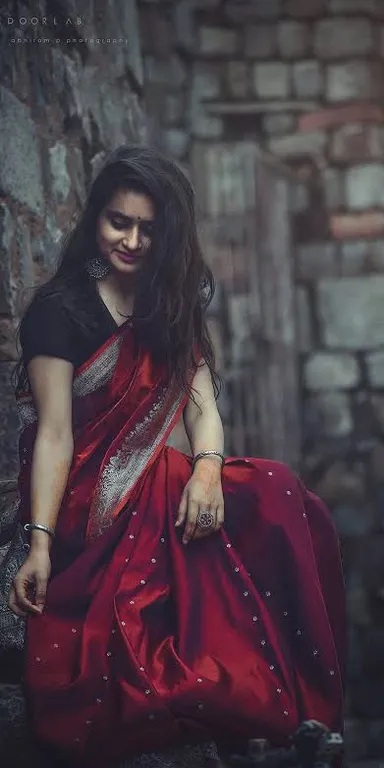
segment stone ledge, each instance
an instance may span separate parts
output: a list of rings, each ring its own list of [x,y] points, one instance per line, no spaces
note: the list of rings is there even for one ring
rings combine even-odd
[[[285,100],[275,101],[266,100],[262,101],[258,100],[256,101],[249,101],[240,103],[231,101],[205,102],[205,107],[210,113],[222,115],[233,115],[259,114],[277,112],[311,112],[318,108],[318,103],[311,101]],[[383,112],[383,121],[384,119],[384,110]]]

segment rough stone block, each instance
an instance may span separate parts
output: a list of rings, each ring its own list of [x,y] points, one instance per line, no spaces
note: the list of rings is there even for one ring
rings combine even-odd
[[[44,270],[47,269],[50,273],[57,265],[59,250],[59,244],[63,234],[57,225],[56,221],[47,216],[44,229],[42,234],[33,238],[32,245],[32,250],[33,258],[37,265]]]
[[[281,62],[272,62],[268,63],[262,63],[254,65],[254,86],[256,95],[262,98],[267,98],[271,99],[278,98],[288,98],[290,91],[290,70],[288,65]]]
[[[361,213],[332,215],[330,219],[330,229],[334,238],[342,240],[352,238],[381,238],[384,234],[384,213],[379,211],[368,211]]]
[[[236,31],[223,27],[204,27],[204,26],[199,29],[199,41],[198,45],[199,53],[203,56],[214,56],[219,55],[232,56],[236,54],[239,43],[238,37]]]
[[[305,61],[298,62],[293,65],[293,82],[294,94],[300,99],[315,98],[319,96],[323,93],[325,81],[323,71],[318,61],[314,60],[307,60]]]
[[[291,133],[295,126],[295,118],[292,114],[280,112],[278,113],[273,113],[265,115],[262,122],[263,129],[267,135],[281,135]]]
[[[348,394],[341,392],[326,392],[313,395],[306,401],[304,411],[304,420],[306,431],[311,435],[318,437],[341,438],[351,434],[353,427],[353,423],[350,404]]]
[[[342,172],[336,169],[328,167],[322,173],[322,179],[324,191],[324,197],[327,210],[332,211],[345,207],[345,189],[344,176]]]
[[[332,159],[338,162],[342,162],[349,163],[361,160],[381,159],[384,154],[384,127],[380,125],[365,125],[352,123],[344,126],[335,131],[331,140],[330,153]]]
[[[249,95],[250,76],[249,67],[247,63],[243,61],[233,61],[228,63],[226,72],[227,78],[227,83],[229,95],[237,99],[245,98]]]
[[[307,185],[303,183],[296,183],[296,182],[291,185],[288,203],[290,212],[295,215],[307,211],[310,205],[310,200],[309,189]]]
[[[340,63],[329,65],[327,71],[326,97],[330,102],[345,101],[356,99],[379,99],[381,96],[383,77],[383,71],[381,63],[377,62],[359,61],[356,60],[345,63]]]
[[[166,94],[164,101],[164,108],[162,117],[163,121],[166,126],[172,126],[182,121],[185,113],[185,109],[182,97],[178,94],[174,93]]]
[[[296,270],[297,278],[301,280],[316,280],[324,276],[333,277],[337,277],[337,245],[333,242],[325,242],[319,243],[308,243],[297,248],[296,265]]]
[[[380,13],[380,8],[381,0],[330,0],[330,5],[329,9],[332,13],[339,14],[370,14],[374,15],[378,12]]]
[[[310,47],[310,30],[306,24],[295,21],[283,21],[278,24],[277,31],[278,48],[281,58],[286,59],[294,59],[306,56]]]
[[[348,277],[359,276],[363,274],[366,268],[370,246],[370,241],[360,240],[341,243],[341,277]]]
[[[261,24],[263,25],[247,25],[244,31],[245,35],[245,55],[250,58],[259,59],[266,59],[274,57],[277,51],[277,36],[276,25]]]
[[[327,9],[327,0],[286,0],[284,8],[285,12],[290,16],[298,18],[315,18],[322,15]]]
[[[357,210],[362,210],[376,206],[380,207],[384,205],[384,165],[378,164],[366,164],[351,168],[346,171],[346,195],[348,207]]]
[[[366,355],[366,363],[368,374],[369,383],[372,387],[383,388],[384,386],[384,350],[376,350],[378,351],[371,352]]]
[[[369,54],[373,50],[374,44],[373,25],[368,19],[360,18],[328,18],[320,21],[315,25],[314,46],[316,56],[322,59],[339,59],[343,57],[351,57]]]
[[[325,150],[327,139],[325,132],[320,131],[312,133],[295,133],[284,137],[271,139],[269,143],[269,147],[272,152],[282,158],[290,159],[289,158],[318,155],[322,155]]]
[[[328,129],[348,123],[361,123],[365,122],[370,123],[384,123],[384,111],[378,104],[360,103],[355,104],[329,107],[300,116],[299,121],[299,129],[304,132],[324,129]]]
[[[199,102],[214,99],[219,97],[221,92],[221,76],[220,69],[214,64],[207,64],[199,61],[193,68],[191,87],[192,100]]]
[[[367,268],[371,271],[384,272],[384,240],[377,240],[375,241],[369,241],[367,244]]]
[[[16,345],[16,331],[13,323],[8,319],[4,318],[0,318],[0,363],[6,362],[17,361],[18,355]]]
[[[311,311],[308,290],[303,286],[298,285],[295,290],[296,326],[297,337],[296,341],[298,351],[302,353],[308,352],[313,348],[314,344],[312,322]]]
[[[5,203],[0,202],[0,315],[13,315],[15,308],[15,286],[13,282],[11,265],[12,253],[12,248],[14,233],[14,226],[11,213]]]
[[[19,202],[26,205],[34,212],[40,215],[43,211],[44,202],[41,165],[38,140],[35,131],[35,127],[30,116],[28,108],[23,104],[11,93],[0,85],[0,190],[10,195]]]
[[[65,202],[69,194],[71,186],[71,182],[67,166],[67,148],[63,142],[56,142],[53,146],[49,148],[49,156],[52,184],[52,191],[55,201],[60,204]]]
[[[31,245],[31,240],[29,228],[27,223],[23,217],[19,216],[17,219],[16,238],[17,261],[18,265],[17,275],[19,283],[19,287],[25,289],[33,289],[35,282],[35,275],[34,268]]]
[[[226,18],[236,23],[245,23],[255,19],[265,20],[278,18],[281,12],[282,0],[225,0],[224,5],[224,13]]]
[[[189,144],[189,134],[184,130],[176,128],[168,128],[163,133],[163,138],[165,151],[174,158],[178,160],[184,158],[187,152]]]
[[[219,138],[223,135],[224,129],[223,121],[221,118],[205,114],[199,111],[193,114],[191,124],[191,134],[197,138],[212,139]]]
[[[19,420],[17,411],[13,386],[11,380],[12,373],[14,369],[14,363],[0,363],[0,390],[1,394],[0,405],[0,478],[12,480],[18,476],[19,469],[18,448]]]
[[[348,353],[342,353],[336,354],[319,352],[311,355],[307,360],[304,366],[304,383],[306,388],[310,390],[346,390],[351,389],[357,386],[359,382],[359,369],[356,357]]]
[[[336,280],[323,280],[319,282],[317,289],[319,316],[322,340],[327,347],[333,348],[338,347],[353,350],[363,350],[382,345],[384,334],[384,304],[383,300],[384,284],[384,276],[375,275],[358,278],[343,278]]]

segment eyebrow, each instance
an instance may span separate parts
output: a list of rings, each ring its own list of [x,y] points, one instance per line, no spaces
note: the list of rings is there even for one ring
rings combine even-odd
[[[138,221],[144,223],[153,223],[155,219],[151,218],[148,218],[128,216],[117,209],[109,209],[108,207],[107,212],[108,214],[115,217],[120,218],[127,222],[132,221]]]

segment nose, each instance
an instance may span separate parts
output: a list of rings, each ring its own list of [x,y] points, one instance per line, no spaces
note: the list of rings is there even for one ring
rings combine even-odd
[[[130,228],[129,232],[125,234],[123,243],[125,248],[133,251],[137,249],[139,245],[139,228],[137,224],[136,224]]]

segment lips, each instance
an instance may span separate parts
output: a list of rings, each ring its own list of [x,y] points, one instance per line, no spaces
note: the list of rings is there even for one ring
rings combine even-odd
[[[115,249],[115,251],[119,256],[122,260],[132,262],[130,261],[135,261],[139,256],[139,254],[134,252],[125,252],[118,250],[120,249]]]

